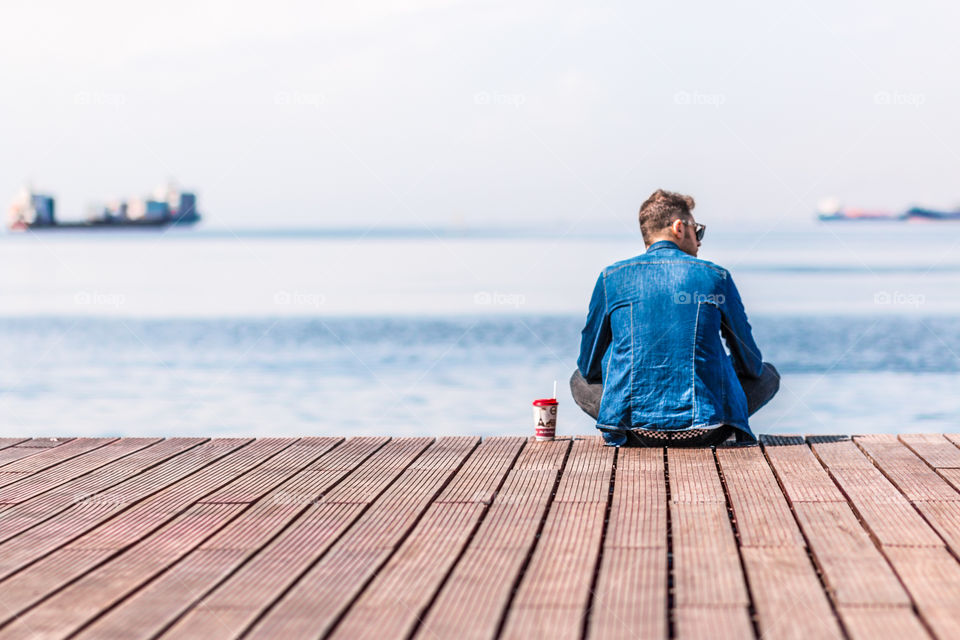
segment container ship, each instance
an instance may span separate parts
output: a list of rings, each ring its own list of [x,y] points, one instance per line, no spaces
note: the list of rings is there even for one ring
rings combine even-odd
[[[15,197],[9,208],[7,226],[10,231],[59,230],[92,230],[142,228],[164,228],[172,225],[190,226],[202,219],[196,208],[196,197],[194,193],[180,190],[171,183],[156,190],[152,197],[110,201],[105,204],[89,206],[85,219],[76,221],[60,221],[57,216],[55,198],[48,194],[35,192],[32,188],[26,187]]]
[[[934,221],[960,221],[960,210],[947,211],[918,207],[912,207],[903,212],[897,213],[882,211],[874,211],[841,207],[835,200],[827,200],[820,204],[818,211],[818,219],[822,221],[902,221],[911,222]]]

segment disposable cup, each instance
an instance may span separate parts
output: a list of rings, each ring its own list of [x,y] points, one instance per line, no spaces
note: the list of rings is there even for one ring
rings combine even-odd
[[[549,441],[555,438],[556,423],[558,403],[554,397],[549,399],[538,399],[533,402],[536,441]]]

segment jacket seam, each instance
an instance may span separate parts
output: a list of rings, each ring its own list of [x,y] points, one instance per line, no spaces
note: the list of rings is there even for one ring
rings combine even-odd
[[[629,386],[630,400],[630,409],[629,407],[631,424],[633,423],[634,395],[634,360],[635,356],[634,333],[634,320],[633,315],[634,305],[632,302],[629,306],[630,312],[630,334],[631,344],[630,346],[631,354]]]
[[[604,279],[608,275],[627,267],[642,265],[667,264],[690,264],[706,268],[716,272],[723,278],[727,279],[727,271],[725,268],[710,264],[705,261],[699,260],[695,259],[653,260],[646,260],[640,259],[613,267],[608,267],[604,274]]]
[[[692,342],[691,359],[691,375],[692,395],[691,422],[695,422],[697,414],[696,408],[697,408],[696,402],[697,398],[696,393],[696,357],[697,339],[699,324],[700,313],[703,302],[698,301]]]

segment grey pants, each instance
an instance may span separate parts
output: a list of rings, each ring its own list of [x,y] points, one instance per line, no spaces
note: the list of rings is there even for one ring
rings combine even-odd
[[[748,412],[751,416],[771,400],[779,390],[780,376],[776,368],[768,362],[764,362],[760,379],[738,378],[747,398]],[[576,368],[570,380],[571,393],[575,401],[582,410],[596,420],[598,416],[603,387],[601,383],[588,383],[583,377],[579,370]],[[719,427],[716,434],[708,435],[709,441],[702,441],[695,439],[687,441],[688,446],[702,446],[716,443],[718,436],[721,441],[731,433],[731,427]],[[638,445],[645,446],[663,446],[663,441],[656,441],[640,436],[631,437],[632,431],[628,430],[628,438]]]

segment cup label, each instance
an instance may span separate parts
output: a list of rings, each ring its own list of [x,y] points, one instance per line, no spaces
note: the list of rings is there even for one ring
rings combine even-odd
[[[555,436],[557,412],[557,404],[541,406],[534,406],[535,433],[536,437],[549,439]]]

